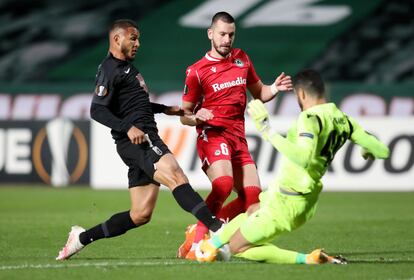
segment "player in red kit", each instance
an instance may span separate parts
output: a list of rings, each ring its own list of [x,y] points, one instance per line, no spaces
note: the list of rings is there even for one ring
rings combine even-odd
[[[211,25],[208,31],[208,37],[211,41],[211,51],[205,54],[203,58],[187,68],[182,108],[187,111],[191,111],[195,114],[181,117],[181,122],[186,125],[195,126],[198,132],[197,145],[197,150],[202,163],[202,168],[212,183],[212,190],[206,199],[206,203],[212,212],[222,219],[230,219],[247,210],[248,206],[258,202],[258,196],[261,191],[256,166],[249,152],[245,134],[244,116],[247,99],[247,88],[254,98],[266,102],[272,100],[278,92],[292,90],[291,78],[283,73],[279,75],[272,85],[264,85],[256,73],[252,63],[247,55],[242,49],[232,48],[235,35],[235,23],[233,17],[225,12],[219,12],[213,16]],[[186,240],[180,247],[177,254],[179,258],[195,259],[195,247],[198,242],[203,239],[208,230],[200,221],[197,225],[188,226],[186,233]],[[232,190],[237,192],[237,198],[222,207]]]

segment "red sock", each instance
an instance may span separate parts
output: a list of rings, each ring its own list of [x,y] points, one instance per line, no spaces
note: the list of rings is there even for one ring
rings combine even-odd
[[[207,197],[205,201],[208,207],[213,214],[217,214],[221,209],[223,204],[230,194],[232,190],[234,182],[232,176],[221,176],[212,181],[212,189],[210,193]],[[197,227],[195,236],[194,243],[197,243],[204,238],[205,234],[208,233],[207,227],[199,221]]]
[[[239,214],[243,212],[244,212],[245,202],[245,200],[244,193],[242,192],[238,194],[238,197],[230,202],[220,210],[217,216],[219,219],[230,220],[237,216]]]
[[[261,189],[257,186],[248,186],[243,188],[243,191],[239,192],[237,198],[230,202],[224,207],[220,211],[217,216],[218,218],[231,220],[239,214],[245,212],[249,206],[259,201],[258,197],[261,191]]]
[[[244,189],[245,196],[246,198],[245,202],[244,211],[246,211],[250,205],[254,204],[258,202],[259,202],[259,195],[261,192],[261,188],[257,186],[246,186]]]
[[[193,243],[197,243],[201,240],[204,239],[205,233],[206,235],[209,231],[207,227],[200,221],[198,221],[197,225],[196,232]]]

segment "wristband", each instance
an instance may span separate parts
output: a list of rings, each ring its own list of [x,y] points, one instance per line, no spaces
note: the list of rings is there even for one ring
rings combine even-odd
[[[275,96],[278,92],[278,90],[276,86],[275,82],[270,86],[270,90],[273,96]]]

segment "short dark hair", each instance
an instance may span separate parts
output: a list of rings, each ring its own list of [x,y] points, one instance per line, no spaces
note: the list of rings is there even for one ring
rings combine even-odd
[[[325,87],[324,82],[319,72],[316,71],[311,69],[306,69],[299,72],[294,76],[293,81],[293,87],[297,90],[298,88],[302,88],[308,93],[315,96],[320,97],[324,97],[325,95]]]
[[[212,17],[211,26],[212,26],[219,20],[220,20],[227,23],[234,23],[235,21],[233,17],[228,13],[223,11],[219,12],[218,12]]]
[[[119,20],[115,20],[111,25],[109,29],[109,32],[111,32],[114,30],[119,28],[126,29],[130,27],[133,27],[139,30],[138,26],[135,21],[134,21],[130,19],[117,19]]]

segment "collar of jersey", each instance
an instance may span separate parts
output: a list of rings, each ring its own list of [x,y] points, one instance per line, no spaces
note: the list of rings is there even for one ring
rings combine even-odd
[[[110,51],[108,55],[113,59],[118,62],[122,64],[129,64],[130,62],[126,60],[123,60],[116,58]]]
[[[230,52],[229,56],[226,58],[219,59],[217,58],[212,57],[208,51],[205,55],[205,57],[207,60],[217,62],[225,60],[231,57],[232,53]]]

